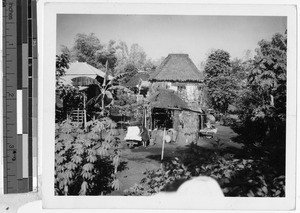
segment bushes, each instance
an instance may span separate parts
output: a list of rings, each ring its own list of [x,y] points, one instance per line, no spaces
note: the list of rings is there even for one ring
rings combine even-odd
[[[128,196],[129,195],[133,195],[137,196],[142,195],[150,195],[160,192],[158,191],[170,190],[166,189],[169,188],[172,183],[176,180],[186,180],[190,178],[191,174],[183,164],[181,164],[178,158],[175,158],[175,159],[165,164],[165,167],[162,169],[146,171],[145,173],[147,177],[143,178],[140,184],[136,184],[132,187],[129,189],[124,191],[124,195]]]
[[[115,175],[120,162],[119,157],[120,152],[118,148],[119,146],[119,141],[116,137],[117,131],[115,128],[117,125],[108,118],[103,118],[99,120],[94,120],[87,123],[86,131],[82,129],[80,124],[67,120],[66,120],[60,124],[56,124],[55,147],[55,191],[56,195],[92,195],[107,194],[113,189],[119,189],[119,183]]]
[[[227,160],[221,157],[215,164],[211,164],[203,166],[202,165],[200,173],[207,175],[216,179],[219,183],[223,191],[226,196],[239,196],[244,197],[248,196],[253,197],[270,197],[285,196],[285,176],[276,176],[276,173],[274,169],[261,160],[243,159],[235,159]]]
[[[150,195],[164,190],[171,191],[166,188],[173,188],[168,186],[176,184],[176,180],[186,180],[193,176],[209,176],[217,180],[225,196],[237,196],[246,197],[250,196],[261,197],[285,197],[285,180],[284,171],[281,171],[273,167],[270,155],[270,153],[266,153],[263,149],[255,155],[250,154],[257,151],[246,148],[245,150],[239,150],[240,155],[232,153],[228,150],[218,151],[210,150],[199,147],[196,145],[191,144],[189,148],[180,154],[181,159],[176,158],[165,165],[165,168],[154,171],[147,171],[146,176],[140,183],[125,191],[125,195]]]
[[[62,122],[62,121],[66,120],[69,113],[75,108],[81,108],[83,105],[82,100],[83,102],[83,93],[80,92],[79,89],[73,86],[67,85],[56,85],[56,100],[55,119],[56,123]]]

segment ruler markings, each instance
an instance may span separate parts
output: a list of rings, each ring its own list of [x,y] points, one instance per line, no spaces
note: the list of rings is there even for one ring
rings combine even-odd
[[[31,57],[29,57],[28,62],[28,75],[29,77],[33,75],[32,74],[33,66],[32,67],[33,59],[32,61]]]
[[[22,54],[23,58],[22,63],[23,66],[22,70],[23,68],[23,72],[24,78],[22,80],[22,88],[25,89],[23,88],[28,88],[28,45],[27,43],[23,43],[22,48]]]
[[[3,136],[4,140],[3,146],[4,150],[4,193],[28,192],[32,190],[33,182],[33,167],[37,167],[36,160],[33,165],[33,154],[36,155],[37,150],[37,123],[32,123],[36,121],[37,115],[37,91],[32,91],[37,89],[37,66],[36,11],[36,1],[8,0],[3,2],[3,56],[3,66],[4,70],[3,83],[3,119],[4,123],[3,128],[4,132]],[[34,175],[38,175],[35,169]]]
[[[23,155],[22,150],[23,146],[22,145],[22,134],[18,134],[17,137],[17,150],[18,148],[17,157],[18,159],[22,159],[23,156],[21,155]],[[23,173],[22,175],[22,170],[18,169],[17,172],[17,179],[22,179]],[[17,162],[17,166],[18,168],[22,168],[22,161],[18,160]]]
[[[28,134],[23,134],[22,136],[23,138],[22,151],[23,149],[22,154],[22,163],[23,163],[22,167],[23,169],[22,174],[22,178],[28,178],[29,174],[28,175],[29,171],[28,173],[29,167],[29,160],[30,158],[29,151]]]
[[[18,90],[22,90],[22,77],[23,79],[22,66],[23,61],[22,58],[23,58],[22,53],[23,53],[22,48],[22,36],[23,36],[22,32],[23,28],[22,13],[22,0],[17,0],[17,45],[18,49],[17,54],[18,52],[17,59],[17,88]],[[21,106],[22,108],[22,105]]]
[[[32,47],[32,19],[29,19],[28,22],[28,45],[31,47]],[[28,57],[32,57],[32,49],[33,48],[28,48]]]
[[[21,90],[17,90],[17,134],[22,134],[23,132],[23,107],[22,109],[23,103],[23,91]]]
[[[27,27],[28,10],[28,5],[27,1],[22,1],[23,4],[22,9],[22,21],[23,19],[22,25],[23,29],[22,30],[23,34],[22,37],[23,43],[28,43],[27,38],[28,40],[27,35],[27,29],[28,25]],[[23,57],[25,58],[24,55]]]
[[[30,122],[28,114],[28,88],[23,88],[23,116],[23,131],[22,129],[23,134],[27,134],[29,131],[28,127],[28,123]]]

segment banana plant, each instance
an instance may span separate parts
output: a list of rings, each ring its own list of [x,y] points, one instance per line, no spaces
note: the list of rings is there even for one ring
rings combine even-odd
[[[124,86],[118,85],[116,85],[116,81],[124,76],[126,74],[120,74],[116,76],[109,80],[108,77],[108,59],[106,62],[105,69],[105,73],[104,80],[102,84],[98,83],[97,85],[99,89],[99,94],[87,101],[87,106],[92,106],[96,108],[101,110],[100,115],[102,117],[106,115],[106,109],[110,107],[114,104],[113,90],[118,90],[116,89],[122,90],[126,92],[131,92],[129,89]]]

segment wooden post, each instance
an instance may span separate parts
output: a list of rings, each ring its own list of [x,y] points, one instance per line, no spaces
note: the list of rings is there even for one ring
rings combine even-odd
[[[152,114],[153,112],[151,107],[150,112],[150,129],[153,130],[153,121]]]
[[[147,127],[147,120],[146,113],[147,115],[146,108],[144,108],[144,124],[145,128],[149,129]]]
[[[161,161],[162,161],[164,156],[164,152],[165,138],[165,134],[166,132],[164,127],[163,138],[162,148]]]
[[[81,121],[80,120],[79,113],[79,108],[77,108],[77,114],[76,112],[77,116],[77,122]]]
[[[87,95],[83,94],[83,106],[84,110],[83,108],[84,112],[84,122],[83,120],[84,124],[84,130],[86,130],[86,125],[87,121],[86,114],[86,96]]]

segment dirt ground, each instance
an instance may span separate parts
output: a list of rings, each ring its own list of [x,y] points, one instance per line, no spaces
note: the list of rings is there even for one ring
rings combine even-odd
[[[212,140],[220,139],[220,143],[224,143],[224,148],[227,147],[232,147],[240,149],[243,147],[243,144],[236,143],[232,141],[233,138],[237,136],[237,135],[230,127],[226,126],[222,126],[218,124],[215,125],[218,130],[216,134],[215,133],[214,138],[210,139],[203,137],[200,138],[197,144],[200,146],[208,148],[213,148],[212,144]]]
[[[120,138],[122,142],[122,148],[121,159],[125,162],[126,166],[124,170],[118,173],[118,178],[120,182],[120,190],[114,191],[109,195],[123,195],[123,191],[130,188],[135,184],[140,182],[145,176],[144,172],[148,170],[154,170],[160,168],[161,162],[161,158],[162,146],[161,142],[158,142],[154,145],[146,148],[141,146],[131,149],[126,146],[125,141],[122,141],[122,135]],[[232,138],[237,135],[229,127],[225,126],[216,125],[218,131],[213,138],[209,139],[205,137],[201,137],[197,142],[197,145],[202,147],[209,148],[213,149],[212,141],[216,140],[217,137],[221,142],[224,143],[224,147],[232,147],[240,149],[243,145],[232,142]],[[164,151],[164,158],[176,157],[176,152],[181,149],[185,149],[188,144],[184,142],[179,142],[177,143],[166,143]]]

